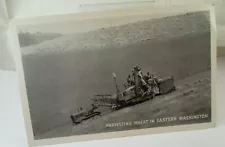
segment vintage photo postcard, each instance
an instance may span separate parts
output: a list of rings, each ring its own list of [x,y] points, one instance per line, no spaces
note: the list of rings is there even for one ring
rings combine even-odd
[[[143,7],[139,8],[114,10],[109,11],[51,16],[13,20],[11,27],[12,36],[19,79],[22,103],[29,144],[33,146],[51,144],[99,139],[180,131],[209,128],[215,126],[215,91],[214,87],[215,81],[216,35],[214,7],[208,6],[189,6],[148,8]]]

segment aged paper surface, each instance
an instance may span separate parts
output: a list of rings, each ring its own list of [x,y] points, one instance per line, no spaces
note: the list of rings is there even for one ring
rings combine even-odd
[[[154,8],[144,7],[129,9],[121,9],[110,11],[74,14],[48,17],[42,17],[26,19],[16,19],[12,21],[10,28],[12,36],[11,43],[14,47],[18,74],[20,78],[20,88],[27,133],[30,145],[41,145],[68,142],[129,136],[208,128],[215,126],[215,89],[210,87],[215,86],[216,52],[216,30],[214,10],[212,6],[201,6],[172,7],[162,7]]]

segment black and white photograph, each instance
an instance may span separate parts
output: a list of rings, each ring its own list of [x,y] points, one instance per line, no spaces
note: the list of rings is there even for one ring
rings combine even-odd
[[[211,123],[212,121],[212,71],[210,11],[183,12],[175,15],[166,15],[159,17],[155,17],[145,14],[141,15],[119,16],[107,18],[98,18],[79,20],[75,20],[19,26],[17,28],[21,56],[30,117],[34,140],[86,135],[134,130],[169,127],[176,126]]]

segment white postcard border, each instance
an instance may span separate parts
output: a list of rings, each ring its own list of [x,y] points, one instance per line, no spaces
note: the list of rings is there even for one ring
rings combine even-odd
[[[165,8],[166,7],[157,7],[149,9],[148,7],[133,8],[112,10],[101,12],[89,12],[77,14],[73,14],[52,16],[46,16],[31,18],[27,18],[13,19],[10,23],[9,33],[11,40],[11,47],[14,54],[19,83],[20,93],[24,118],[26,129],[27,137],[29,146],[51,145],[54,144],[67,143],[81,141],[85,141],[105,139],[124,137],[130,136],[145,135],[172,132],[176,132],[183,131],[204,129],[208,128],[215,127],[216,123],[216,95],[215,91],[216,79],[216,53],[217,49],[216,40],[216,29],[215,10],[214,6],[210,5],[186,5],[184,6],[173,6]],[[31,120],[29,110],[28,100],[26,92],[25,80],[20,50],[19,41],[17,35],[17,26],[24,25],[28,25],[42,23],[64,21],[71,20],[75,20],[92,19],[113,17],[131,15],[140,15],[152,13],[151,14],[153,17],[157,14],[168,12],[171,14],[170,15],[178,13],[196,12],[199,11],[210,11],[211,33],[211,72],[212,70],[211,78],[212,82],[211,85],[212,89],[211,106],[211,117],[212,121],[209,123],[205,123],[188,125],[184,125],[163,127],[135,130],[123,131],[106,133],[102,133],[90,135],[86,135],[66,137],[38,140],[34,140]]]

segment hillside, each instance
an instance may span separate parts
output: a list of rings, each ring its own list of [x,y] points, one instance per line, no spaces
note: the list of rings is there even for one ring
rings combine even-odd
[[[145,128],[166,127],[170,126],[211,122],[211,90],[210,71],[205,71],[197,74],[175,83],[177,90],[173,92],[166,95],[158,96],[155,98],[146,102],[125,108],[100,117],[96,117],[95,119],[89,119],[88,121],[84,121],[80,124],[73,126],[71,122],[66,125],[58,127],[50,131],[34,137],[37,139],[51,138],[58,137],[62,137],[76,135],[80,135],[100,133],[107,132],[122,131],[127,130]],[[179,117],[196,116],[199,115],[204,115],[208,117],[198,119],[180,120]],[[124,126],[123,125],[116,127],[106,127],[106,124],[110,125],[124,122],[133,122],[132,125]],[[157,121],[157,120],[176,116],[177,120],[171,121]],[[139,122],[144,120],[154,120],[154,123],[133,123],[135,122]]]
[[[199,14],[189,14],[187,20],[184,16],[168,18],[157,20],[151,20],[115,27],[107,28],[81,34],[74,34],[47,41],[37,45],[24,48],[23,64],[28,93],[32,122],[35,134],[38,135],[63,125],[70,123],[69,115],[74,112],[80,107],[88,108],[92,102],[90,100],[94,94],[109,93],[115,93],[115,88],[113,82],[112,73],[115,72],[118,78],[118,83],[121,89],[123,89],[123,85],[126,81],[126,77],[131,71],[134,65],[138,65],[142,67],[144,73],[148,71],[159,77],[174,76],[176,82],[177,81],[210,68],[210,32],[207,21]],[[123,33],[122,29],[128,29],[127,33]],[[107,39],[100,40],[102,34]],[[119,46],[117,39],[122,42]],[[102,46],[107,43],[107,47]],[[85,45],[89,47],[84,49]],[[150,33],[155,30],[154,34]]]
[[[43,33],[39,32],[35,33],[21,32],[18,34],[19,40],[19,42],[21,47],[25,47],[27,46],[39,44],[45,41],[51,40],[62,36],[61,34],[57,33]]]
[[[209,24],[207,17],[206,18],[207,13],[197,12],[199,13],[191,13],[184,15],[175,16],[167,17],[159,19],[156,19],[141,21],[124,25],[117,26],[113,26],[108,28],[103,28],[98,30],[87,32],[68,35],[49,41],[40,43],[40,44],[33,46],[26,47],[22,48],[22,53],[25,54],[46,53],[54,51],[63,52],[61,51],[73,50],[86,49],[90,50],[99,49],[110,47],[118,47],[131,44],[132,43],[138,43],[147,40],[160,40],[167,39],[175,37],[183,36],[194,32],[197,33],[201,33],[209,30],[210,25]]]
[[[176,81],[183,78],[206,69],[210,68],[210,44],[204,42],[209,42],[210,38],[210,33],[206,33],[193,36],[188,36],[156,43],[148,41],[141,44],[135,44],[122,48],[116,49],[101,50],[93,52],[84,51],[80,50],[80,52],[71,51],[58,54],[32,55],[24,56],[23,58],[29,101],[35,132],[38,134],[49,130],[63,124],[70,122],[68,115],[81,106],[87,108],[90,104],[90,99],[94,94],[105,93],[109,94],[115,92],[112,76],[112,72],[116,72],[120,87],[123,88],[122,84],[124,83],[128,73],[130,73],[134,65],[139,65],[143,68],[144,72],[149,71],[155,74],[159,77],[169,76],[173,75]]]

